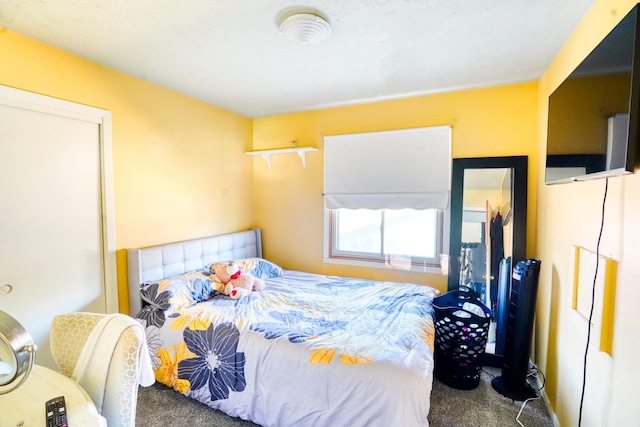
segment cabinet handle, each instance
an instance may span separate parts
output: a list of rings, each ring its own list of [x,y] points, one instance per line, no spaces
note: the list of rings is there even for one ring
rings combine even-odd
[[[10,284],[7,284],[0,286],[0,295],[4,295],[8,294],[13,291],[13,286]]]

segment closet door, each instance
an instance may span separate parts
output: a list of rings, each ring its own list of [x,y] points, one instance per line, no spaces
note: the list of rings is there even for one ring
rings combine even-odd
[[[77,311],[107,312],[107,296],[105,278],[105,252],[103,213],[102,157],[100,124],[92,120],[44,111],[40,111],[0,103],[0,285],[10,292],[0,296],[0,309],[15,317],[29,332],[38,346],[36,363],[55,368],[49,349],[49,334],[51,319],[58,314]]]

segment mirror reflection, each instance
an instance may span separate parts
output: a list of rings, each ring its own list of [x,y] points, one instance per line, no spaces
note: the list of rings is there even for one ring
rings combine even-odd
[[[494,169],[465,169],[464,174],[463,209],[461,239],[459,285],[468,287],[480,294],[483,302],[495,314],[498,308],[498,286],[499,266],[501,259],[512,256],[512,229],[511,214],[512,184],[510,168],[496,168]],[[486,352],[494,352],[496,337],[496,322],[491,322]]]

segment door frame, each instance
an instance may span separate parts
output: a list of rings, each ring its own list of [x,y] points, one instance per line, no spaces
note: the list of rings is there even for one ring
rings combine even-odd
[[[113,176],[112,139],[112,129],[111,112],[97,108],[10,87],[0,85],[0,105],[3,105],[65,117],[97,124],[99,129],[99,137],[101,216],[100,221],[101,226],[102,260],[102,284],[105,297],[105,313],[114,313],[119,312],[115,242],[115,222]]]

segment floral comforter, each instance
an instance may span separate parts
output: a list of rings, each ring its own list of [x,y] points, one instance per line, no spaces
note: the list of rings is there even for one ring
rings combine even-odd
[[[264,426],[426,426],[432,382],[434,333],[432,300],[437,291],[427,286],[318,275],[292,271],[265,278],[265,289],[236,301],[223,295],[207,269],[142,286],[142,297],[149,303],[137,316],[145,326],[156,379],[160,382],[211,407]]]

